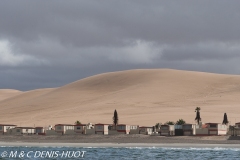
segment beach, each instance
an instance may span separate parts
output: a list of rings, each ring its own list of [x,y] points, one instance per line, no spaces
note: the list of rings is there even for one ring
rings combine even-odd
[[[206,146],[211,147],[220,147],[221,145],[225,147],[240,147],[240,137],[234,137],[234,138],[227,136],[206,136],[202,137],[192,136],[182,136],[166,137],[160,136],[138,135],[85,135],[65,136],[67,135],[61,136],[46,136],[28,135],[14,136],[4,135],[0,135],[0,145],[3,146],[58,146],[81,147],[172,147],[170,146],[179,147],[183,146],[196,147],[202,147]]]

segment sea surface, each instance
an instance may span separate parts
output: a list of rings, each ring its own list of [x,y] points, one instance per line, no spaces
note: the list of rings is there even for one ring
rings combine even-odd
[[[208,159],[206,160],[214,159],[229,160],[240,159],[240,148],[194,148],[188,147],[184,148],[154,147],[132,147],[111,148],[113,147],[107,148],[98,148],[90,147],[86,148],[68,147],[6,147],[2,146],[0,149],[0,159],[12,160],[21,159],[52,159],[56,160],[75,159],[85,159],[92,160],[96,159],[105,160],[116,160],[121,159],[125,160],[138,159],[142,160],[151,159],[183,159],[183,160],[187,159],[192,160],[192,159],[201,160]]]

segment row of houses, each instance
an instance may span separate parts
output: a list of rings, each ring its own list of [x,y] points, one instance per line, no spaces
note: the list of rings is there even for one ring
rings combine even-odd
[[[192,136],[194,135],[199,136],[220,135],[224,135],[231,134],[227,125],[222,124],[218,123],[207,123],[198,125],[196,124],[171,125],[162,125],[158,128],[156,128],[149,126],[130,125],[124,124],[119,124],[115,126],[111,124],[100,124],[102,123],[95,124],[89,123],[87,124],[78,124],[74,125],[70,124],[56,124],[54,127],[50,126],[48,128],[38,127],[19,127],[15,125],[4,124],[0,124],[0,133],[8,135],[36,134],[39,135],[77,135],[81,134],[85,135],[96,134],[106,135],[125,134],[141,134],[150,135],[171,136]],[[235,127],[235,131],[240,131],[240,123],[236,123]]]
[[[32,134],[45,135],[45,131],[43,127],[18,127],[17,125],[7,124],[0,124],[0,133],[4,134],[13,135],[29,134]]]

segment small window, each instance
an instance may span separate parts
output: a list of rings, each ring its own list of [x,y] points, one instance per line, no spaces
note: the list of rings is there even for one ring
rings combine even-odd
[[[217,128],[217,125],[215,124],[210,124],[210,128]]]
[[[0,126],[0,130],[2,130],[2,126]]]
[[[17,129],[17,132],[20,132],[20,129]]]
[[[79,126],[78,125],[77,130],[80,130],[82,128]]]

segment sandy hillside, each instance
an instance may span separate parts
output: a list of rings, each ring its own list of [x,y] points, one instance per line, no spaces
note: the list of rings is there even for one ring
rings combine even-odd
[[[11,89],[0,89],[0,101],[6,99],[17,95],[23,92],[20,91]]]
[[[77,119],[84,123],[90,122],[95,123],[112,123],[112,119],[114,108],[118,111],[120,123],[147,125],[151,126],[158,122],[175,121],[180,118],[184,119],[189,123],[194,123],[195,114],[194,110],[196,106],[201,107],[201,115],[203,122],[222,122],[224,112],[227,112],[229,119],[233,124],[236,121],[240,121],[240,76],[232,75],[226,75],[198,72],[184,71],[165,69],[152,69],[150,70],[133,70],[102,74],[83,79],[59,88],[53,89],[42,89],[25,92],[13,97],[0,101],[0,123],[11,123],[23,126],[44,126],[53,125],[59,123],[74,123]]]

